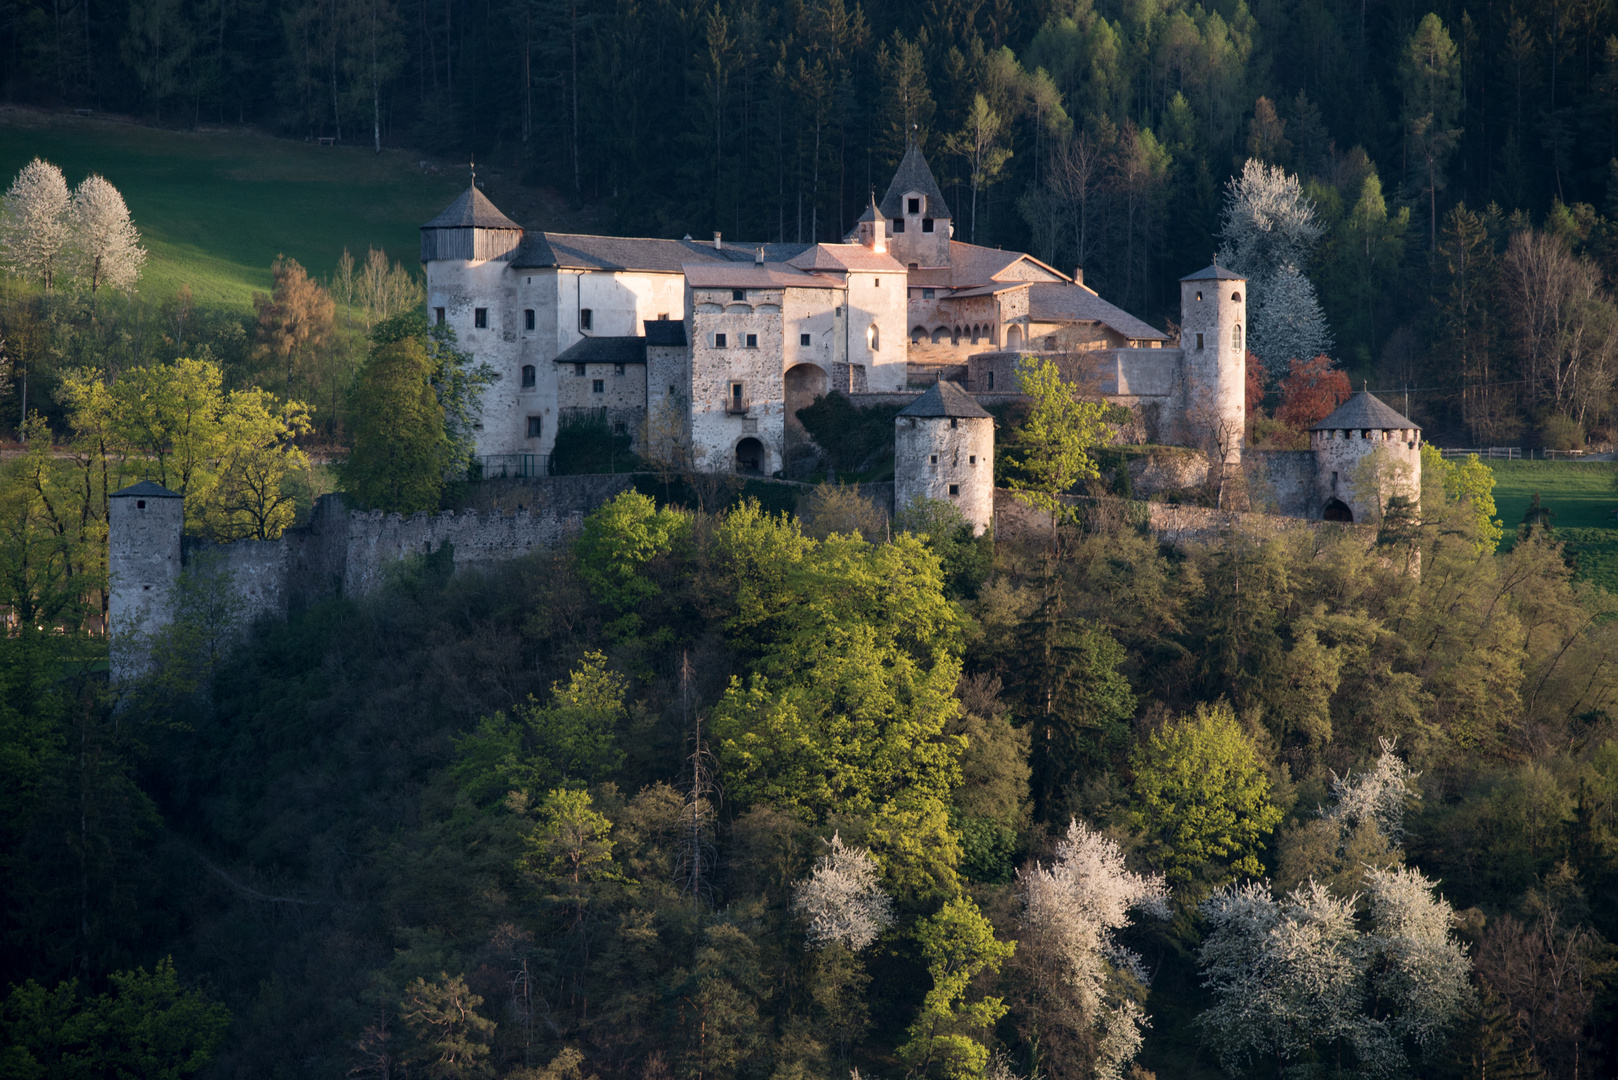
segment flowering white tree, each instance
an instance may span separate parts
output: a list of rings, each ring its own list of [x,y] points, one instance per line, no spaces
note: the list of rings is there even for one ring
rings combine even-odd
[[[93,298],[102,285],[129,290],[136,283],[147,253],[139,245],[139,234],[132,222],[125,200],[114,186],[99,175],[91,174],[74,190],[70,210],[72,259],[75,276],[88,284]]]
[[[1420,774],[1412,771],[1405,762],[1394,753],[1396,742],[1385,738],[1378,738],[1382,752],[1373,768],[1357,777],[1350,772],[1339,778],[1334,772],[1331,789],[1335,805],[1321,812],[1323,817],[1350,830],[1365,821],[1373,822],[1391,846],[1401,846],[1404,838],[1404,816],[1407,802],[1421,798],[1415,783]]]
[[[1248,278],[1249,343],[1274,378],[1285,374],[1290,359],[1307,360],[1330,351],[1333,341],[1312,285],[1302,271],[1324,232],[1312,201],[1303,194],[1298,178],[1279,167],[1250,158],[1239,175],[1228,183],[1220,236],[1220,261]]]
[[[878,885],[879,868],[867,850],[845,846],[835,832],[828,855],[819,858],[809,878],[799,883],[795,890],[793,912],[808,924],[807,947],[819,949],[836,942],[856,953],[871,944],[893,921],[891,900]]]
[[[1160,875],[1138,875],[1127,870],[1119,845],[1074,819],[1058,845],[1050,868],[1038,864],[1019,873],[1018,882],[1024,910],[1017,957],[1028,981],[1025,990],[1033,1040],[1046,1049],[1046,1069],[1054,1076],[1090,1075],[1103,1080],[1116,1080],[1139,1051],[1147,1017],[1135,996],[1122,991],[1126,987],[1144,987],[1148,979],[1141,957],[1117,943],[1116,933],[1131,924],[1131,910],[1168,918],[1166,880]]]
[[[58,167],[36,157],[19,172],[0,206],[0,260],[7,271],[26,278],[37,279],[47,291],[52,288],[69,241],[69,194],[64,175]]]
[[[1432,893],[1432,884],[1415,870],[1367,871],[1371,928],[1361,933],[1354,922],[1358,895],[1338,899],[1312,879],[1278,902],[1260,882],[1226,886],[1200,905],[1211,926],[1198,954],[1205,984],[1216,1001],[1199,1019],[1227,1071],[1237,1072],[1263,1059],[1283,1068],[1337,1048],[1352,1050],[1363,1074],[1385,1077],[1406,1068],[1409,1044],[1425,1052],[1460,1014],[1470,996],[1469,961],[1450,935],[1451,907]]]

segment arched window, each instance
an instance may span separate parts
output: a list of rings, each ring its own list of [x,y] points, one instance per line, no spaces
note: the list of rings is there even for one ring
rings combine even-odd
[[[911,342],[914,344],[922,343],[927,337],[927,332],[923,326],[915,326],[911,332]]]
[[[1020,348],[1022,341],[1022,332],[1019,326],[1014,325],[1007,329],[1006,344],[1009,349],[1015,349]]]
[[[1234,302],[1240,302],[1242,298],[1240,291],[1234,291],[1231,296],[1231,300]]]
[[[535,387],[536,383],[536,370],[534,365],[523,365],[521,369],[521,387],[524,389],[531,389]]]
[[[880,351],[880,338],[878,326],[874,323],[868,327],[867,334],[867,346],[870,351]]]
[[[1239,353],[1243,348],[1242,329],[1241,325],[1238,323],[1232,327],[1231,341],[1232,349]]]
[[[934,329],[931,340],[933,344],[940,344],[949,336],[949,328],[940,326]]]

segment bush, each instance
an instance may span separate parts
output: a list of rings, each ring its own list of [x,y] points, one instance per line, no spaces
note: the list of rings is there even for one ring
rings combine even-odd
[[[798,410],[796,415],[811,437],[824,452],[829,463],[839,474],[877,470],[882,462],[892,456],[895,418],[902,406],[880,405],[860,408],[842,394],[828,394],[816,398],[813,403]]]
[[[567,475],[634,472],[640,468],[639,458],[631,451],[632,439],[628,434],[614,434],[603,409],[564,410],[559,420],[556,441],[550,459],[551,475]]]
[[[1540,425],[1540,434],[1543,447],[1547,449],[1566,451],[1581,449],[1585,446],[1585,433],[1582,425],[1570,417],[1554,414],[1547,417]]]

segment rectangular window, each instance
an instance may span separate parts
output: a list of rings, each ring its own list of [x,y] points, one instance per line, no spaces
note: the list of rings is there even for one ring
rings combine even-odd
[[[536,329],[536,314],[534,309],[524,309],[525,330],[532,331]]]
[[[905,222],[903,218],[896,218],[892,220],[892,232],[899,235],[905,231]]]
[[[907,212],[911,214],[919,214],[921,211],[921,202],[920,198],[909,198],[907,201]]]
[[[969,457],[969,465],[976,465],[976,458],[974,454]]]
[[[727,348],[727,335],[724,333],[716,333],[714,336],[714,348]]]
[[[527,438],[540,438],[542,431],[542,417],[536,416],[529,416],[527,419]]]
[[[1196,333],[1196,349],[1201,350],[1204,348],[1204,335],[1201,333]]]
[[[604,379],[596,379],[592,381],[592,392],[599,394],[604,393]]]
[[[733,409],[739,410],[744,406],[745,400],[744,384],[739,382],[730,383],[729,389],[730,393],[730,404]]]
[[[616,421],[613,426],[614,434],[621,436],[627,434],[627,423],[623,421]]]
[[[669,314],[665,312],[666,313],[659,313],[656,320],[665,322],[669,320]]]
[[[880,287],[880,277],[874,279],[874,287]]]
[[[950,425],[951,429],[958,429],[958,418],[950,418]]]
[[[995,383],[995,374],[992,370],[987,373],[987,388],[993,391]]]
[[[810,333],[800,333],[800,345],[806,347],[812,346],[812,337]]]
[[[745,344],[747,348],[757,348],[757,335],[749,332],[745,337]]]
[[[931,288],[922,288],[922,298],[925,299],[930,300],[935,298],[935,289]]]
[[[446,320],[446,309],[443,307],[434,307],[435,319],[436,325],[443,325]]]
[[[474,327],[481,329],[487,328],[488,324],[488,312],[486,308],[474,308]]]
[[[623,376],[625,373],[625,365],[621,363],[614,364],[614,372],[615,376]]]
[[[579,312],[579,326],[581,330],[591,330],[593,327],[593,313],[592,309],[581,309]]]
[[[746,301],[746,289],[732,289],[732,301]]]
[[[925,233],[934,233],[934,219],[926,218],[922,222],[922,231]]]
[[[534,365],[523,365],[521,369],[521,387],[525,389],[531,389],[535,387],[536,383],[536,369]]]
[[[930,463],[936,465],[938,462],[938,456],[935,454],[930,456]]]
[[[953,497],[959,495],[959,484],[950,484],[948,487],[948,494]]]
[[[583,363],[577,363],[573,364],[575,377],[584,377],[586,374],[586,365]]]

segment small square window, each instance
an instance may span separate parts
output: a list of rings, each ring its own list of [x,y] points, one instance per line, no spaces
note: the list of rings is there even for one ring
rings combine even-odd
[[[137,509],[145,509],[146,505],[145,500],[137,500],[136,505]]]
[[[523,365],[521,369],[521,387],[525,389],[531,389],[535,387],[536,383],[536,370],[534,365]]]
[[[930,300],[935,298],[935,289],[931,288],[922,288],[922,298]]]
[[[666,313],[659,313],[656,320],[665,322],[669,320],[669,314],[665,312]]]
[[[536,329],[536,314],[534,309],[524,309],[525,330],[532,331]]]
[[[925,233],[934,233],[934,219],[926,218],[922,222],[922,231]]]
[[[975,455],[969,455],[969,465],[976,465],[976,459]]]
[[[727,348],[727,335],[724,333],[716,333],[714,336],[714,348]]]
[[[586,365],[582,363],[576,363],[573,365],[575,377],[584,377],[586,374]]]
[[[903,218],[896,218],[892,220],[892,233],[899,234],[905,232],[905,222]]]
[[[1201,291],[1197,291],[1195,295],[1196,302],[1201,302],[1203,299],[1203,295]]]
[[[474,328],[485,329],[488,325],[488,310],[485,308],[474,308]]]
[[[806,347],[812,346],[812,337],[810,333],[800,333],[800,345]]]
[[[746,301],[746,289],[732,289],[732,301]]]
[[[950,484],[948,487],[948,494],[953,497],[959,495],[959,484]]]
[[[614,364],[614,376],[623,376],[625,373],[625,365],[621,363]]]
[[[936,454],[930,456],[930,463],[936,465],[938,462],[938,457]]]
[[[745,344],[747,348],[757,348],[757,334],[749,333],[745,337]]]
[[[542,433],[542,417],[536,416],[529,416],[527,419],[527,438],[539,438]]]
[[[621,436],[627,434],[627,423],[623,421],[616,421],[613,426],[614,434]]]
[[[434,307],[435,325],[443,325],[446,320],[446,309],[443,307]]]
[[[921,211],[921,202],[920,198],[909,198],[907,201],[907,212],[911,214],[919,214]]]
[[[958,418],[950,418],[950,425],[951,429],[958,429]]]
[[[597,394],[604,393],[604,379],[596,379],[592,381],[592,392]]]
[[[1204,335],[1201,333],[1196,333],[1196,349],[1200,350],[1204,348]]]

